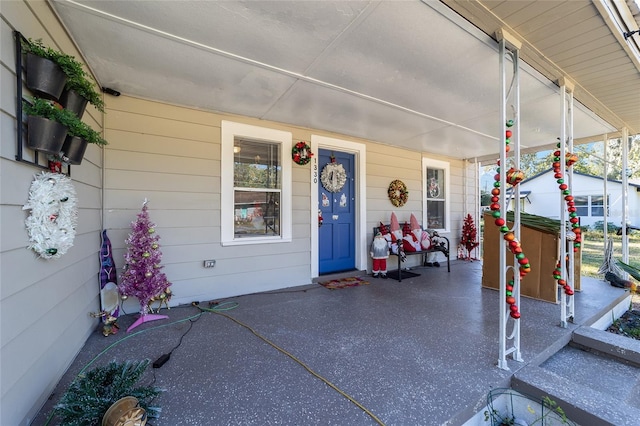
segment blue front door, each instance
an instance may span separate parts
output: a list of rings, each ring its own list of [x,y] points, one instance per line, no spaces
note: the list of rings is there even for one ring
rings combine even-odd
[[[355,200],[354,155],[336,151],[320,149],[318,155],[318,165],[321,179],[318,185],[318,209],[322,216],[322,224],[318,229],[319,252],[319,274],[324,274],[355,269]]]

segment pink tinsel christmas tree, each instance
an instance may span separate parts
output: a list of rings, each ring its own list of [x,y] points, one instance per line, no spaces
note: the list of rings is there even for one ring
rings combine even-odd
[[[161,270],[163,268],[160,263],[162,255],[158,241],[160,237],[155,233],[155,225],[150,221],[147,209],[147,200],[144,201],[142,210],[137,216],[137,220],[131,223],[132,231],[126,241],[128,248],[125,258],[125,268],[118,288],[121,295],[137,297],[140,304],[140,316],[136,322],[129,327],[128,331],[145,322],[168,317],[165,315],[148,314],[148,304],[152,297],[162,294],[171,284]]]

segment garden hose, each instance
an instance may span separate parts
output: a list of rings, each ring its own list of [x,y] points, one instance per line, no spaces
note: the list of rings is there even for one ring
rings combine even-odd
[[[204,308],[195,302],[191,304],[202,312],[197,314],[183,319],[141,330],[126,336],[108,346],[95,356],[90,362],[85,365],[77,375],[77,377],[81,377],[88,368],[99,358],[107,352],[124,341],[141,334],[150,331],[199,318],[206,312],[220,315],[234,322],[250,331],[256,336],[300,365],[311,374],[326,384],[362,410],[376,422],[379,426],[384,426],[383,422],[369,410],[356,400],[327,379],[320,375],[299,359],[284,349],[275,344],[251,327],[223,312],[233,310],[240,305],[236,302],[226,302],[214,304],[214,307]],[[45,426],[49,425],[54,415],[53,409],[46,421]]]
[[[345,392],[340,389],[334,384],[313,370],[302,361],[289,352],[274,343],[259,333],[254,329],[248,325],[224,313],[218,308],[204,308],[195,303],[194,305],[203,311],[210,312],[220,315],[234,322],[252,332],[256,336],[297,363],[305,369],[312,375],[320,380],[333,389],[366,413],[369,416],[380,426],[384,426],[384,424],[378,417],[356,400]]]
[[[114,347],[127,340],[133,337],[143,333],[187,321],[198,318],[204,314],[204,311],[197,314],[180,320],[179,320],[149,328],[137,331],[137,332],[127,335],[108,346],[99,353],[84,366],[77,375],[76,378],[82,377],[85,371],[99,358]],[[55,410],[52,410],[46,421],[44,425],[45,426],[49,425],[54,416]],[[74,380],[71,384],[76,381]]]

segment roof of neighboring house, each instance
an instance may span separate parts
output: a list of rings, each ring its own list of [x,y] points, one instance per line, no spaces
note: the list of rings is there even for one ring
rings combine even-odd
[[[542,171],[531,177],[522,181],[522,183],[531,181],[539,177],[548,173],[552,172],[552,169],[549,169]],[[604,180],[603,176],[598,176],[574,171],[573,174],[596,179],[600,180]],[[640,183],[636,183],[629,181],[627,185],[634,187],[640,191]],[[622,181],[613,179],[607,179],[607,182],[618,183],[622,184]]]

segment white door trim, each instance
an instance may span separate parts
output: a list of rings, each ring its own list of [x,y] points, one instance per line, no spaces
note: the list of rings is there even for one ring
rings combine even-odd
[[[311,146],[312,152],[317,153],[319,149],[332,149],[336,151],[345,152],[356,155],[354,160],[356,183],[355,241],[355,265],[357,270],[366,270],[368,258],[367,252],[366,229],[366,144],[315,135],[311,135]],[[320,180],[320,170],[318,170],[317,155],[311,158],[311,186],[310,190],[311,198],[311,278],[319,277],[318,222],[318,191],[317,186]]]

